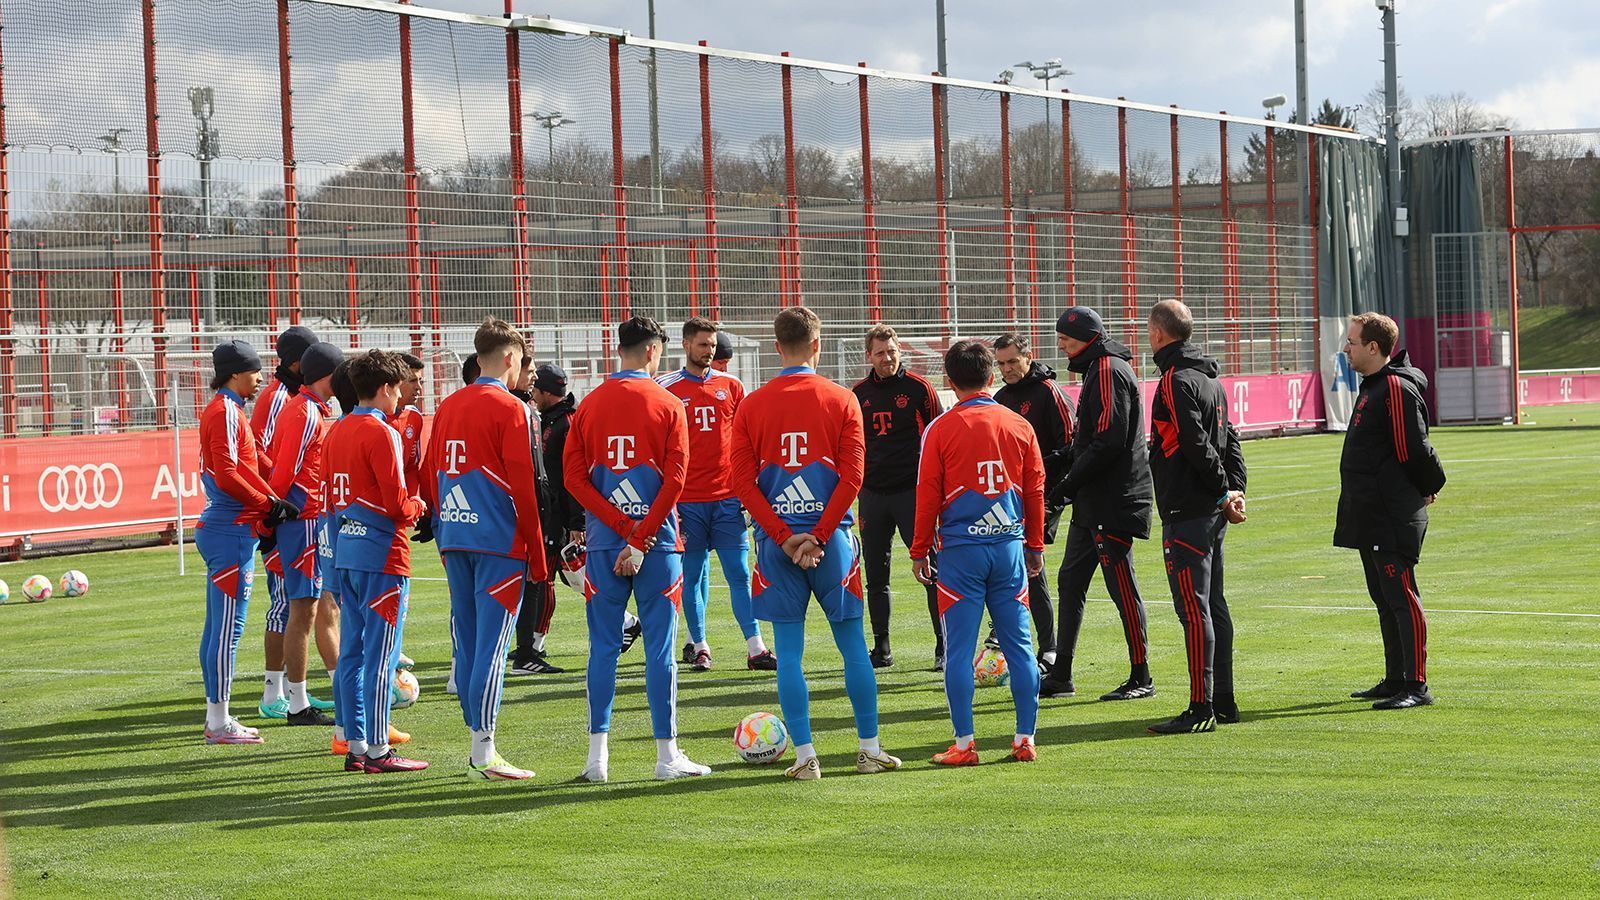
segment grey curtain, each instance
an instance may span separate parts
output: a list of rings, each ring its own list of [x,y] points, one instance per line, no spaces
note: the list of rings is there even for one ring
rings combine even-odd
[[[1463,293],[1480,280],[1472,277],[1453,278],[1440,287],[1444,296],[1435,296],[1434,269],[1434,234],[1483,232],[1485,226],[1477,141],[1451,141],[1406,148],[1402,156],[1412,233],[1407,249],[1411,304],[1410,315],[1415,318],[1434,318],[1437,314],[1466,313],[1481,306],[1476,298]]]

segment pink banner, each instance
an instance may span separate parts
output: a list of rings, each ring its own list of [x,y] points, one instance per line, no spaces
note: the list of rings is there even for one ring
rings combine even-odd
[[[1319,427],[1323,421],[1322,393],[1315,374],[1307,372],[1259,376],[1224,377],[1220,380],[1229,395],[1229,421],[1242,432]],[[1151,379],[1142,383],[1145,405],[1145,426],[1149,425],[1149,410],[1158,382]],[[1067,386],[1068,393],[1076,399],[1081,385],[1074,383]]]
[[[175,447],[174,432],[135,432],[126,434],[25,438],[0,442],[0,538],[32,535],[37,543],[94,535],[150,533],[166,529],[178,517],[180,493],[184,520],[193,522],[205,504],[199,488],[199,456],[196,429],[180,431],[181,447]]]
[[[1536,406],[1572,403],[1600,402],[1600,372],[1562,375],[1524,375],[1519,380],[1519,401],[1522,406]]]

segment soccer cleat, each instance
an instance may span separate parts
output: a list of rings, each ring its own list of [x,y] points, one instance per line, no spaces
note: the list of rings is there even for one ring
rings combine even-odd
[[[559,674],[565,672],[564,668],[549,663],[542,653],[535,652],[529,660],[512,666],[509,674],[518,675]]]
[[[346,750],[344,764],[344,771],[366,773],[365,757],[360,755],[350,753]]]
[[[1076,695],[1075,687],[1071,679],[1060,680],[1050,677],[1041,680],[1039,694],[1040,698],[1055,697],[1071,697]]]
[[[1214,732],[1218,721],[1210,708],[1190,706],[1182,713],[1170,720],[1148,726],[1147,731],[1152,734],[1164,735]]]
[[[1232,693],[1223,694],[1219,693],[1213,698],[1212,705],[1216,719],[1218,724],[1236,724],[1241,721],[1239,709]]]
[[[769,649],[758,654],[747,657],[747,668],[751,670],[768,671],[776,671],[778,666],[776,657]]]
[[[368,757],[364,760],[365,770],[368,774],[372,774],[392,772],[411,772],[426,769],[429,765],[426,761],[416,760],[401,757],[392,750],[383,756],[376,758]]]
[[[929,671],[934,672],[942,672],[945,670],[946,660],[944,652],[936,652],[933,663]]]
[[[414,660],[402,653],[398,655],[398,659],[395,667],[399,669],[409,670],[414,669],[415,664]]]
[[[865,774],[873,774],[900,769],[903,760],[881,751],[875,754],[859,749],[856,765],[858,773]]]
[[[873,669],[888,668],[893,666],[893,657],[892,653],[889,649],[881,647],[876,647],[869,652],[869,658]]]
[[[1014,760],[1021,762],[1035,762],[1038,757],[1037,747],[1032,740],[1025,740],[1021,742],[1013,742],[1011,756]]]
[[[406,732],[400,731],[391,724],[388,728],[388,743],[392,745],[404,744],[410,742],[412,738],[411,734]]]
[[[991,622],[990,628],[984,642],[985,648],[1000,650],[1000,643]]]
[[[480,767],[470,762],[466,773],[469,780],[481,780],[485,781],[500,780],[522,780],[531,779],[536,774],[532,771],[516,767],[510,764],[497,752],[485,765]]]
[[[261,717],[272,719],[284,719],[288,714],[289,704],[288,697],[281,696],[270,703],[258,703],[258,711]]]
[[[260,744],[264,742],[256,729],[244,726],[234,718],[230,716],[222,728],[214,731],[208,728],[204,732],[206,743],[211,744]]]
[[[620,653],[627,653],[642,634],[642,627],[640,623],[636,621],[633,625],[626,627],[623,631],[623,637]]]
[[[815,756],[811,756],[802,761],[798,761],[783,771],[784,776],[798,781],[811,780],[818,780],[822,778],[822,773],[819,762]]]
[[[328,700],[322,700],[308,694],[308,702],[312,708],[322,711],[330,711],[334,710],[336,705],[334,701]]]
[[[700,672],[709,671],[712,667],[711,653],[707,650],[701,650],[696,652],[692,661],[692,670]]]
[[[711,774],[712,770],[708,767],[694,762],[684,755],[680,754],[668,763],[657,763],[655,774],[656,780],[671,780],[690,777],[697,777]]]
[[[338,756],[349,756],[349,744],[348,740],[342,740],[335,737],[331,739],[330,750],[331,755]]]
[[[594,762],[586,766],[574,780],[580,782],[601,784],[608,782],[608,764],[599,762]]]
[[[1157,695],[1152,681],[1137,682],[1130,678],[1117,688],[1101,696],[1100,701],[1117,701],[1153,698]]]
[[[1405,709],[1433,704],[1435,700],[1424,684],[1420,688],[1409,689],[1392,697],[1378,701],[1373,704],[1374,709],[1382,710]]]
[[[1376,700],[1388,699],[1405,692],[1405,688],[1403,684],[1384,679],[1371,688],[1361,691],[1354,692],[1349,695],[1351,699]]]
[[[286,723],[291,726],[331,726],[335,724],[335,720],[311,705],[300,711],[287,713]]]
[[[680,662],[687,664],[694,664],[696,657],[695,644],[691,641],[686,643],[683,647],[680,656]]]
[[[936,765],[955,766],[979,766],[979,758],[974,744],[963,750],[955,745],[944,751],[933,756],[931,761]]]

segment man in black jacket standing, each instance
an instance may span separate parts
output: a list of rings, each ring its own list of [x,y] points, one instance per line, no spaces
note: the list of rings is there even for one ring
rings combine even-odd
[[[865,470],[859,505],[862,558],[874,644],[869,656],[875,669],[891,666],[893,660],[889,637],[891,601],[889,582],[893,539],[896,529],[909,549],[915,529],[916,489],[922,433],[943,410],[934,385],[903,366],[897,335],[892,327],[880,323],[868,330],[865,339],[866,358],[872,370],[852,388],[862,408],[865,442]],[[944,644],[935,585],[926,587],[926,602],[935,637],[934,671],[943,671]]]
[[[1053,369],[1032,359],[1031,344],[1027,337],[1007,332],[996,339],[992,345],[1005,384],[993,394],[996,402],[1016,412],[1029,422],[1035,432],[1044,462],[1045,478],[1044,488],[1047,494],[1065,475],[1070,464],[1074,404],[1057,380]],[[1045,673],[1056,663],[1055,612],[1046,574],[1042,572],[1028,578],[1030,612],[1037,641],[1038,659]],[[1060,506],[1046,509],[1045,543],[1053,543],[1062,510]]]
[[[1447,480],[1439,459],[1428,439],[1427,410],[1421,393],[1427,384],[1425,376],[1410,365],[1406,351],[1395,352],[1399,334],[1393,319],[1374,312],[1351,317],[1344,351],[1351,365],[1363,378],[1345,437],[1340,464],[1341,490],[1337,510],[1334,545],[1359,550],[1370,595],[1378,610],[1385,653],[1385,678],[1373,687],[1350,695],[1354,698],[1375,700],[1375,709],[1404,709],[1433,703],[1426,681],[1427,626],[1414,574],[1428,524],[1428,509]]]
[[[1158,513],[1162,522],[1162,542],[1167,576],[1178,617],[1184,629],[1191,693],[1188,707],[1174,719],[1148,727],[1155,734],[1212,732],[1218,724],[1239,721],[1232,676],[1233,625],[1223,591],[1223,541],[1228,523],[1244,521],[1243,500],[1247,477],[1237,433],[1228,421],[1226,392],[1217,379],[1218,365],[1189,342],[1194,327],[1191,313],[1182,302],[1168,298],[1153,306],[1148,321],[1149,344],[1162,374],[1152,406],[1149,456]]]
[[[1142,393],[1130,364],[1131,350],[1108,337],[1097,313],[1082,306],[1070,308],[1057,319],[1057,347],[1069,355],[1068,369],[1082,376],[1070,468],[1047,498],[1047,505],[1074,504],[1058,580],[1060,621],[1056,665],[1041,686],[1041,696],[1073,696],[1072,661],[1086,603],[1086,591],[1098,564],[1122,622],[1130,661],[1130,676],[1121,686],[1101,696],[1101,700],[1135,700],[1156,695],[1147,660],[1146,615],[1131,562],[1132,542],[1149,537],[1152,491],[1147,449],[1142,428]]]
[[[552,574],[558,569],[562,548],[574,540],[581,545],[584,520],[582,510],[565,490],[562,461],[569,418],[576,406],[576,400],[567,390],[567,378],[563,368],[554,364],[539,365],[517,394],[525,394],[538,413],[539,423],[535,436],[539,458],[536,468],[540,490],[540,517]],[[523,606],[516,623],[516,643],[511,674],[558,674],[565,670],[549,662],[544,648],[555,606],[555,578],[553,574],[549,581],[526,585]]]

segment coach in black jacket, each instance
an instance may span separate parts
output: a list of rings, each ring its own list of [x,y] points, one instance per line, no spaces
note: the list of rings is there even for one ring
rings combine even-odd
[[[1086,604],[1086,592],[1098,563],[1122,622],[1130,661],[1130,676],[1121,686],[1101,696],[1102,700],[1131,700],[1155,696],[1147,661],[1146,615],[1131,562],[1132,541],[1149,537],[1152,490],[1147,450],[1142,427],[1142,396],[1128,347],[1109,339],[1098,315],[1086,307],[1071,307],[1059,317],[1056,326],[1058,348],[1069,355],[1068,370],[1082,376],[1070,468],[1049,496],[1049,505],[1074,504],[1058,578],[1060,621],[1057,637],[1057,663],[1041,687],[1041,696],[1072,696],[1072,662]]]
[[[1054,369],[1033,360],[1029,338],[1015,333],[1005,333],[992,343],[1005,384],[994,393],[995,401],[1021,415],[1033,428],[1043,457],[1045,472],[1045,489],[1047,493],[1064,478],[1070,465],[1074,405],[1063,386],[1056,381]],[[1046,674],[1056,662],[1055,611],[1046,576],[1042,573],[1029,577],[1029,608],[1038,644],[1038,658]],[[1047,510],[1045,543],[1053,543],[1062,509],[1058,506]]]
[[[585,520],[582,509],[565,489],[562,459],[570,418],[577,401],[567,390],[567,378],[563,368],[554,364],[543,364],[531,373],[527,383],[514,393],[527,397],[539,415],[534,441],[538,455],[537,475],[541,524],[547,557],[552,563],[552,579],[525,587],[523,605],[516,623],[516,643],[511,674],[557,674],[565,671],[548,661],[544,648],[556,605],[555,574],[562,548],[571,540],[581,544]]]
[[[1374,709],[1402,709],[1433,703],[1426,681],[1427,626],[1414,574],[1428,525],[1428,509],[1447,480],[1439,459],[1428,439],[1426,406],[1421,394],[1427,383],[1424,374],[1411,367],[1405,350],[1394,355],[1399,330],[1393,320],[1380,314],[1366,313],[1352,317],[1343,352],[1363,378],[1345,438],[1340,464],[1341,491],[1338,503],[1334,545],[1359,550],[1370,596],[1378,609],[1385,652],[1386,675],[1375,687],[1352,694],[1354,698],[1375,700]]]
[[[1184,634],[1191,690],[1188,708],[1172,720],[1150,726],[1151,733],[1170,734],[1213,731],[1218,723],[1235,723],[1240,719],[1234,696],[1232,657],[1234,629],[1224,594],[1223,543],[1228,521],[1242,521],[1246,471],[1236,431],[1228,421],[1226,392],[1216,379],[1220,368],[1189,341],[1193,328],[1192,314],[1182,302],[1170,299],[1155,304],[1148,319],[1149,343],[1161,375],[1152,405],[1149,453],[1158,513],[1162,522],[1162,543],[1168,582]]]

